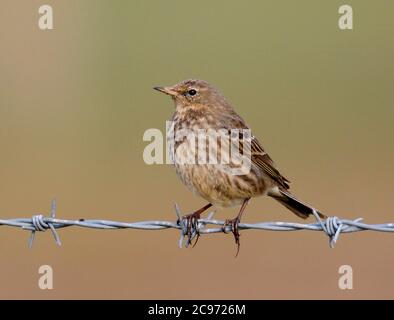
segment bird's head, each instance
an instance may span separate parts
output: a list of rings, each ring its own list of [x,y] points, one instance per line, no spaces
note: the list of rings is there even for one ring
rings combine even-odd
[[[222,106],[226,106],[227,102],[217,89],[211,85],[207,82],[202,80],[185,80],[173,86],[167,87],[154,87],[154,89],[171,96],[175,102],[177,107],[198,106],[208,106],[212,108]]]

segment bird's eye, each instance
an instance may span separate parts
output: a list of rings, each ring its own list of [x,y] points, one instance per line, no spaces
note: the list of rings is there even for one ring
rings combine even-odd
[[[197,93],[198,92],[194,89],[190,89],[188,92],[189,95],[192,96],[196,95]]]

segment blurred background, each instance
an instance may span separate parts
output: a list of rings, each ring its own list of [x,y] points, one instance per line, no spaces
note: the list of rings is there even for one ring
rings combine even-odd
[[[177,201],[185,213],[202,206],[204,201],[193,196],[179,181],[170,165],[145,165],[142,156],[144,146],[142,135],[149,128],[164,128],[174,109],[171,99],[151,90],[155,85],[170,85],[188,78],[201,78],[217,86],[249,124],[276,162],[282,173],[292,181],[292,192],[327,214],[350,219],[363,217],[367,223],[393,222],[394,137],[394,59],[394,2],[387,0],[346,0],[354,9],[354,31],[341,31],[338,27],[338,8],[344,1],[197,1],[106,1],[102,0],[34,1],[2,0],[0,6],[0,218],[28,217],[37,213],[48,214],[52,197],[58,198],[58,218],[89,218],[135,221],[156,219],[175,220],[173,205]],[[394,235],[374,232],[342,234],[335,249],[329,249],[327,237],[321,232],[242,232],[240,256],[234,258],[236,248],[231,234],[204,235],[194,249],[177,248],[178,231],[105,231],[74,228],[59,230],[63,245],[57,248],[50,232],[38,234],[32,251],[27,248],[28,232],[3,226],[0,230],[0,298],[198,299],[349,298],[394,298]],[[248,206],[244,221],[302,221],[271,199],[257,198]],[[38,7],[43,4],[52,5],[54,12],[54,31],[41,31],[38,27]],[[38,267],[44,264],[52,265],[54,272],[54,290],[38,289]],[[353,267],[353,290],[340,290],[338,268],[345,263]],[[216,213],[218,219],[234,217],[238,207]]]

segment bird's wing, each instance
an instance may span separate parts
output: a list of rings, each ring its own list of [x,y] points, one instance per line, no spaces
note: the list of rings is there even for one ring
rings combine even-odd
[[[289,183],[290,181],[280,174],[281,173],[277,170],[273,161],[257,139],[252,135],[251,142],[251,161],[265,173],[267,174],[282,187],[289,190]]]
[[[289,189],[289,185],[290,181],[288,179],[281,175],[279,171],[277,170],[273,161],[257,139],[257,138],[252,135],[251,137],[250,148],[251,162],[259,168],[262,172],[266,174],[279,184],[278,185],[286,190]],[[249,129],[243,118],[238,115],[234,110],[232,110],[226,114],[222,114],[222,121],[221,125],[225,126],[231,130],[232,128],[243,129]],[[243,134],[244,133],[240,132],[239,141],[241,152],[243,152]]]

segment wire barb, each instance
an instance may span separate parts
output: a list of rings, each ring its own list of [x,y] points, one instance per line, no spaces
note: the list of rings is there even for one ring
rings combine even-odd
[[[182,214],[178,204],[175,202],[175,211],[177,218],[177,223],[180,228],[180,238],[178,244],[181,249],[184,245],[187,249],[191,244],[194,248],[195,244],[196,245],[199,238],[202,230],[206,227],[207,224],[204,220],[200,219],[196,222],[191,222],[186,219]],[[211,220],[215,212],[210,212],[208,215],[207,220]],[[193,246],[192,243],[194,239],[196,239]],[[191,232],[189,234],[189,228],[191,228]]]
[[[50,229],[57,244],[57,245],[61,246],[61,243],[59,235],[58,235],[56,230],[52,223],[48,222],[46,222],[44,217],[41,213],[37,215],[33,215],[31,219],[32,228],[29,226],[22,226],[23,229],[26,229],[31,230],[31,234],[29,238],[28,245],[30,249],[32,248],[35,237],[35,233],[38,232],[44,232],[49,229]],[[54,219],[56,216],[56,199],[53,199],[51,203],[51,208],[50,217]]]
[[[196,237],[204,234],[219,233],[223,233],[223,229],[224,221],[212,219],[214,212],[211,212],[206,219],[199,219],[193,223],[190,237],[188,234],[188,227],[186,219],[183,218],[179,206],[175,203],[175,211],[177,218],[177,222],[165,221],[158,221],[122,222],[106,220],[87,220],[83,219],[71,220],[60,219],[56,218],[56,200],[54,199],[51,204],[50,216],[46,217],[41,214],[34,215],[30,218],[0,219],[0,225],[21,228],[31,232],[28,244],[31,249],[35,238],[35,232],[43,232],[50,229],[56,243],[60,246],[61,244],[60,238],[56,230],[62,228],[77,226],[78,227],[98,229],[130,229],[149,230],[178,229],[180,232],[179,247],[188,247]],[[323,221],[314,208],[313,214],[317,221],[317,223],[306,224],[290,222],[278,222],[240,223],[237,227],[241,230],[296,231],[302,230],[317,231],[323,231],[329,238],[329,244],[331,248],[335,245],[341,233],[347,233],[363,231],[394,232],[394,223],[376,224],[361,223],[362,217],[354,220],[341,219],[335,216],[329,217]],[[208,228],[208,225],[213,227]]]
[[[322,229],[326,234],[329,238],[329,244],[330,248],[334,248],[335,245],[337,241],[342,230],[347,227],[339,218],[335,216],[331,217],[327,217],[327,219],[323,222],[320,217],[316,209],[314,207],[313,210],[313,214],[316,219],[320,225]],[[362,218],[358,218],[352,221],[356,223],[363,220]]]

